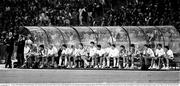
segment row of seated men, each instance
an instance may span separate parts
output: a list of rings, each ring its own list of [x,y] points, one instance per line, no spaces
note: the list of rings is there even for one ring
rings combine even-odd
[[[157,44],[156,48],[154,49],[155,48],[152,49],[150,45],[145,44],[142,52],[135,48],[135,45],[131,43],[129,51],[125,46],[121,45],[119,49],[115,44],[110,44],[109,42],[107,48],[101,48],[103,47],[99,44],[96,45],[94,42],[90,42],[90,46],[88,47],[85,46],[81,43],[79,44],[77,49],[74,45],[70,45],[68,46],[65,44],[63,44],[59,51],[58,51],[56,47],[52,45],[50,45],[48,49],[43,46],[45,45],[40,45],[36,51],[36,47],[34,44],[30,45],[26,45],[24,50],[25,60],[24,65],[21,67],[36,68],[46,68],[50,67],[53,68],[57,67],[74,68],[109,68],[130,69],[134,69],[135,67],[135,59],[141,58],[142,60],[143,66],[147,67],[147,69],[169,69],[169,62],[174,58],[172,50],[167,46],[162,47],[162,44]]]

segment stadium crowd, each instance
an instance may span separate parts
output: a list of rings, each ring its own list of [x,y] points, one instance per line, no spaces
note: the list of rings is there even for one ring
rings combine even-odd
[[[42,0],[44,1],[38,0],[2,0],[1,6],[0,17],[2,22],[1,26],[5,29],[12,28],[16,29],[19,26],[39,26],[37,25],[46,26],[52,25],[57,26],[67,26],[71,25],[76,26],[82,25],[97,26],[115,26],[122,25],[126,26],[141,25],[176,25],[176,24],[179,20],[179,11],[178,4],[179,4],[178,0],[123,0],[70,0]]]

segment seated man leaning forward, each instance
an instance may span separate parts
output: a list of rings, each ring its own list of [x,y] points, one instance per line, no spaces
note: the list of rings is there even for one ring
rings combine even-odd
[[[49,63],[50,60],[51,62],[52,67],[54,65],[54,61],[55,57],[59,56],[58,55],[58,53],[57,55],[58,51],[56,47],[52,45],[49,46],[47,57]]]
[[[123,63],[122,67],[120,66],[118,67],[123,68],[121,67],[125,68],[126,66],[127,64],[128,66],[128,60],[127,62],[128,58],[127,55],[127,51],[124,45],[121,45],[120,48],[120,54],[119,52],[120,58],[119,59],[123,58],[121,59],[123,59]]]
[[[45,64],[46,58],[46,56],[45,51],[46,53],[44,45],[40,45],[39,48],[38,53],[38,57],[37,55],[38,61],[37,59],[39,66],[39,68],[43,68]]]
[[[166,62],[166,69],[169,69],[169,60],[173,60],[174,58],[173,51],[168,47],[170,46],[165,46],[165,49],[166,53],[165,51],[166,55],[165,54]]]
[[[135,44],[131,44],[130,46],[130,50],[128,52],[128,56],[130,60],[131,61],[131,65],[130,69],[134,69],[134,60],[139,54],[139,50],[135,48]],[[129,68],[130,63],[128,59],[127,62],[128,60],[128,64],[125,68],[125,69],[129,69]]]
[[[89,57],[93,60],[91,62],[91,66],[94,67],[95,63],[95,54],[97,49],[94,42],[90,42],[90,46],[88,51],[89,55]]]
[[[59,59],[59,66],[61,67],[61,66],[67,66],[67,56],[69,55],[67,54],[68,53],[67,45],[65,44],[62,45],[62,52],[61,52],[61,55]],[[62,63],[64,63],[62,64]],[[63,62],[64,61],[64,62]]]
[[[118,67],[119,66],[119,62],[116,61],[119,61],[119,50],[117,49],[115,44],[112,44],[110,53],[109,54],[107,60],[108,68],[110,65],[110,59],[113,58],[113,67]]]
[[[145,66],[148,66],[149,61],[148,63],[149,58],[151,61],[151,67],[150,65],[149,69],[152,69],[153,65],[153,60],[151,60],[155,58],[155,56],[153,51],[150,47],[150,45],[145,44],[144,46],[143,57],[145,62]]]
[[[161,65],[161,61],[163,65],[162,69],[165,69],[165,62],[164,64],[165,52],[163,48],[162,49],[162,44],[158,44],[157,47],[156,52],[155,50],[155,54],[158,60],[158,65],[157,69],[158,69],[162,68],[160,67]]]
[[[70,45],[69,49],[68,47],[68,53],[67,51],[68,57],[68,68],[72,68],[73,63],[74,61],[74,57],[73,52],[74,54],[75,49],[74,45]]]
[[[97,45],[97,48],[95,58],[95,68],[104,68],[105,64],[105,62],[103,65],[103,61],[105,61],[104,55],[105,53],[104,49],[101,48],[101,45]]]
[[[89,62],[87,61],[88,59],[87,53],[86,49],[85,49],[83,44],[81,42],[79,45],[79,48],[75,50],[73,55],[75,56],[74,59],[75,64],[73,68],[76,67],[80,67],[84,66],[84,68],[88,67],[89,66]],[[82,59],[84,63],[83,65],[82,63]]]
[[[104,61],[103,62],[105,67],[109,68],[110,64],[109,59],[108,61],[110,52],[112,50],[111,45],[112,47],[111,43],[107,43],[107,46],[104,50],[105,54],[104,52]]]

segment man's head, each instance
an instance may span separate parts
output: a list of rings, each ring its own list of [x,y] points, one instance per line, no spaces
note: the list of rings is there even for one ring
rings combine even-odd
[[[116,48],[116,45],[114,44],[112,44],[112,49]]]
[[[130,46],[131,49],[134,49],[135,47],[134,43],[133,45],[132,43]]]
[[[13,35],[12,31],[11,33],[10,31],[8,34],[9,37],[12,37]]]
[[[108,47],[111,47],[112,44],[109,42],[107,43]]]
[[[97,49],[100,50],[101,49],[101,45],[97,45]]]
[[[157,47],[157,49],[161,49],[162,48],[162,44],[158,44]]]
[[[144,46],[145,49],[150,48],[150,45],[146,44]]]
[[[125,49],[125,47],[126,46],[122,45],[120,47],[121,51],[123,49]]]
[[[44,49],[44,45],[43,44],[39,46],[40,50],[43,50]]]
[[[74,49],[76,47],[73,45],[71,45],[71,48]]]
[[[95,46],[95,44],[92,40],[92,42],[90,42],[90,46],[93,47]]]
[[[164,47],[166,51],[169,50],[169,46],[166,46]]]
[[[52,43],[50,46],[49,44],[49,48],[52,49],[53,47]]]
[[[80,50],[81,48],[82,50],[84,46],[81,42],[79,45]]]
[[[65,45],[64,43],[62,46],[63,49],[66,49],[67,47],[66,43]]]

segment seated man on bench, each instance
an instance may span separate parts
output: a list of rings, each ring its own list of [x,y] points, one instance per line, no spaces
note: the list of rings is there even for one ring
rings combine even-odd
[[[118,67],[119,65],[119,61],[118,63],[119,59],[119,50],[117,49],[115,44],[112,44],[110,53],[109,54],[107,60],[108,68],[110,65],[110,59],[113,58],[113,67]],[[110,66],[110,68],[111,68],[111,67]]]
[[[81,42],[79,45],[79,48],[77,52],[77,56],[74,58],[77,58],[75,59],[79,61],[77,61],[78,67],[82,67],[81,60],[83,60],[84,64],[83,63],[84,68],[86,68],[90,65],[88,61],[89,57],[88,59],[87,51],[84,47],[84,46]]]
[[[95,56],[95,68],[104,68],[105,64],[104,62],[103,64],[103,60],[105,62],[104,54],[105,52],[101,47],[101,45],[97,45],[97,48]]]
[[[150,58],[151,62],[151,66],[147,69],[152,69],[153,65],[152,59],[155,57],[153,50],[149,47],[151,46],[146,44],[144,46],[143,56],[145,63],[144,61],[145,65],[144,63],[145,67],[147,67],[149,62],[148,61]]]
[[[163,48],[162,49],[162,44],[158,44],[157,47],[156,52],[155,50],[155,54],[158,60],[158,65],[157,69],[166,69],[165,68],[165,62],[164,64],[165,52]],[[161,61],[163,66],[162,68],[161,67]]]
[[[61,55],[59,59],[59,65],[58,66],[62,67],[62,66],[65,66],[66,67],[67,66],[67,56],[69,55],[67,53],[68,53],[67,45],[65,44],[62,45],[62,52],[61,52]],[[62,63],[64,63],[62,64]],[[64,61],[64,62],[63,62]]]
[[[169,61],[174,59],[173,51],[168,47],[170,46],[165,46],[165,51],[166,55],[165,53],[166,64],[166,68],[164,69],[169,69]]]
[[[48,63],[51,62],[50,66],[54,66],[54,61],[55,57],[59,56],[57,55],[58,51],[56,47],[52,45],[50,45],[48,50],[47,59]]]

